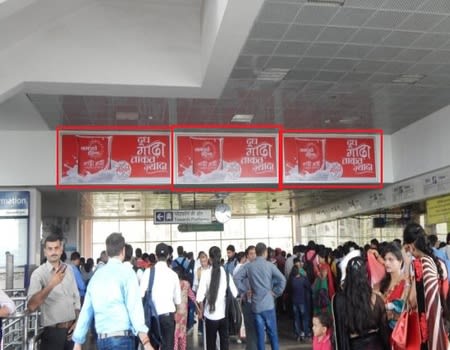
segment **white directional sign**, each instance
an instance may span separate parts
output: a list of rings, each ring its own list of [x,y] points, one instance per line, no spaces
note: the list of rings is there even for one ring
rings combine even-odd
[[[154,224],[210,224],[212,221],[212,213],[210,209],[202,209],[180,210],[155,209],[153,213]]]

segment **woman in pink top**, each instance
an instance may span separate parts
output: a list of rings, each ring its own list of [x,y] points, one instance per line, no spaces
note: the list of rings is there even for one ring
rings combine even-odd
[[[331,326],[331,321],[328,315],[324,314],[320,314],[313,317],[313,332],[314,336],[313,339],[313,350],[331,350],[333,349],[331,341],[331,335],[332,333],[330,328]]]

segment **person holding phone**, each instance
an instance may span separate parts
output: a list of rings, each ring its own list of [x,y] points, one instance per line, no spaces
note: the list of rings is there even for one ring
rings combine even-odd
[[[57,234],[51,234],[44,240],[44,251],[47,261],[36,269],[31,275],[30,284],[28,292],[28,310],[32,312],[40,308],[41,314],[40,322],[44,329],[41,339],[41,349],[64,350],[72,350],[74,345],[71,338],[80,309],[80,298],[77,286],[72,269],[67,269],[67,265],[61,261],[61,256],[63,252],[63,244],[61,236]]]

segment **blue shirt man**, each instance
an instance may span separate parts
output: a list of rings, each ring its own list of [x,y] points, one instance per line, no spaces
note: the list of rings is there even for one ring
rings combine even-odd
[[[266,260],[267,254],[267,248],[265,244],[260,242],[255,246],[256,256],[256,260],[242,267],[243,272],[234,277],[238,290],[241,291],[249,290],[245,283],[245,279],[248,278],[250,289],[252,310],[254,314],[257,334],[257,346],[258,350],[264,350],[265,346],[264,341],[266,328],[271,344],[272,350],[279,350],[279,346],[277,324],[274,299],[282,294],[286,285],[286,281],[285,277],[275,265]]]
[[[80,260],[81,256],[80,256],[79,252],[73,252],[71,255],[71,263],[70,265],[72,269],[74,276],[78,289],[81,300],[83,302],[86,291],[86,285],[80,270],[79,268],[80,264]]]
[[[125,255],[125,241],[121,234],[113,233],[106,238],[107,251],[109,258],[108,263],[102,269],[97,271],[91,279],[87,289],[83,306],[72,338],[75,343],[74,350],[81,350],[81,345],[85,342],[87,333],[94,317],[96,330],[98,336],[96,347],[100,350],[114,349],[124,347],[131,349],[135,346],[134,335],[138,335],[145,349],[153,349],[147,335],[148,329],[145,324],[143,307],[136,276],[134,272],[122,263]]]

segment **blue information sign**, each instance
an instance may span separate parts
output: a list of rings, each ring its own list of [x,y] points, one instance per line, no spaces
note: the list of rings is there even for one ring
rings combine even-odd
[[[25,217],[29,216],[29,211],[30,195],[29,191],[0,191],[0,217]]]

